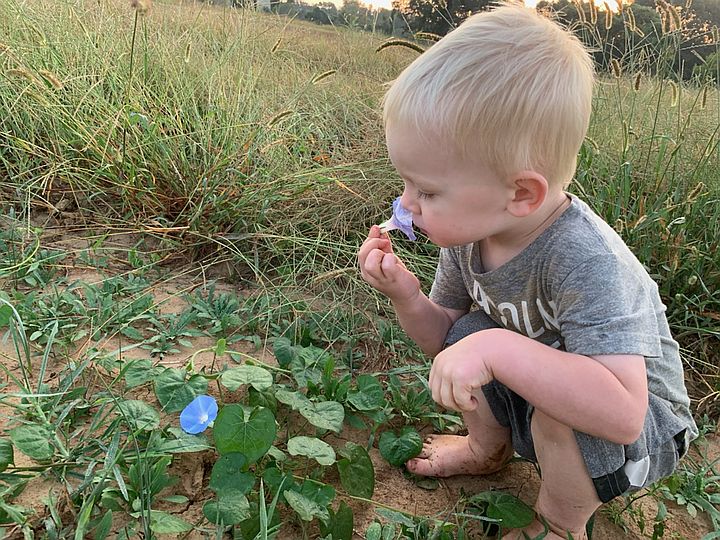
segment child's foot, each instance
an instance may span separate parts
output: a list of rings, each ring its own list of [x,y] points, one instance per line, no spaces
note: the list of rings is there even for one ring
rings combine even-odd
[[[502,540],[524,540],[528,538],[532,540],[536,538],[546,540],[568,540],[570,537],[573,540],[587,540],[587,534],[583,531],[573,534],[569,531],[562,534],[558,534],[563,531],[553,528],[544,533],[547,528],[536,518],[530,525],[522,529],[511,529],[502,535]]]
[[[411,473],[424,476],[445,477],[456,475],[484,475],[493,473],[503,468],[507,463],[512,455],[512,449],[510,444],[503,444],[487,456],[481,456],[471,447],[469,437],[453,435],[433,435],[428,436],[423,444],[423,448],[419,456],[408,461],[405,466]]]

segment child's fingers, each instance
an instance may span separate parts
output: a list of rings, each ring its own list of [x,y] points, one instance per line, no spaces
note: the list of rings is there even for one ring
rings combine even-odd
[[[454,384],[452,388],[453,392],[453,398],[459,410],[465,412],[471,412],[477,408],[477,402],[465,384]]]
[[[364,277],[369,277],[375,280],[381,280],[386,279],[382,269],[383,260],[388,255],[378,249],[374,249],[368,253],[365,259],[361,264],[361,272]]]

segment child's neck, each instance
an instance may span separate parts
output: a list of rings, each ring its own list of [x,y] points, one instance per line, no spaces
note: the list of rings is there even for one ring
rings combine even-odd
[[[540,209],[521,221],[518,226],[502,236],[487,238],[480,242],[480,250],[484,271],[491,271],[505,264],[520,253],[536,239],[559,218],[571,203],[570,197],[563,191],[545,201]]]

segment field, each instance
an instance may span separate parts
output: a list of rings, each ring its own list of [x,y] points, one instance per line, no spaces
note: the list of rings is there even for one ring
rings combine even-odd
[[[7,0],[0,5],[0,280],[0,371],[0,537],[51,539],[115,538],[368,539],[483,538],[526,521],[540,481],[536,467],[519,459],[495,475],[437,481],[412,477],[401,465],[420,448],[425,433],[462,430],[458,416],[436,407],[427,391],[428,358],[402,333],[388,302],[361,281],[354,257],[369,227],[384,220],[403,185],[387,160],[379,105],[385,86],[419,53],[401,45],[378,49],[385,37],[195,2],[156,2],[146,13],[112,0]],[[659,284],[673,333],[681,344],[688,388],[702,435],[676,473],[648,490],[605,506],[596,516],[593,539],[720,539],[717,420],[720,402],[720,206],[720,95],[713,83],[672,81],[663,54],[641,63],[629,60],[599,73],[590,133],[581,151],[576,182],[570,187],[616,228]],[[437,248],[422,241],[411,243],[396,236],[395,250],[429,288]],[[220,410],[213,424],[195,436],[184,432],[189,416],[206,425],[212,415],[189,404],[204,394],[214,397]],[[662,45],[670,56],[683,45],[680,31],[663,35]]]

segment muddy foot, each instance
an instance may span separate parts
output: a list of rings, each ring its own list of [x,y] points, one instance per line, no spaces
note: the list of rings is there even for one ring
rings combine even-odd
[[[507,463],[512,455],[512,450],[509,444],[502,445],[489,456],[485,457],[479,455],[469,446],[469,440],[468,436],[444,435],[429,435],[424,442],[422,450],[418,457],[409,460],[406,464],[408,470],[416,475],[439,477],[447,477],[457,475],[484,475],[493,473],[503,468]]]

